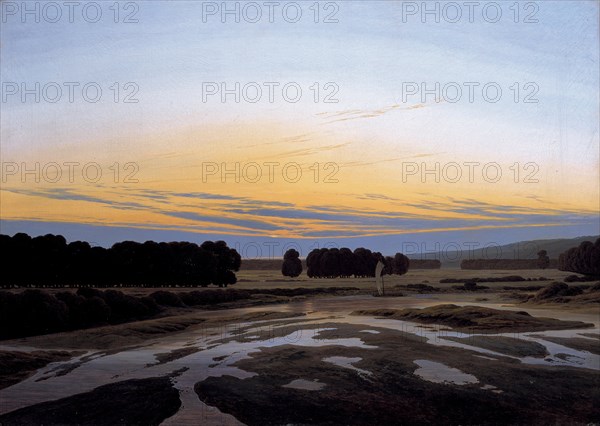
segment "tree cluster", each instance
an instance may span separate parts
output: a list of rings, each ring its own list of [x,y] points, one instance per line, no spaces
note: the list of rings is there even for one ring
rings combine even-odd
[[[308,255],[306,260],[307,264],[307,275],[311,278],[336,278],[338,277],[347,278],[352,276],[357,277],[375,277],[375,271],[378,260],[384,264],[383,274],[403,274],[407,272],[409,265],[409,259],[401,253],[397,253],[394,257],[384,257],[380,252],[374,252],[365,248],[356,248],[353,253],[349,248],[323,248],[312,250]]]
[[[571,248],[559,256],[559,270],[574,272],[595,277],[600,276],[600,237],[593,243],[590,241],[584,241],[577,247]]]
[[[284,276],[295,277],[299,276],[302,272],[302,264],[299,258],[299,252],[294,249],[288,249],[284,255],[284,260],[282,266],[282,273]]]
[[[0,235],[0,246],[4,259],[2,286],[41,286],[45,287],[86,286],[106,287],[117,286],[165,287],[174,286],[207,286],[211,284],[222,286],[236,283],[237,279],[234,272],[239,270],[241,258],[237,251],[228,247],[224,241],[207,241],[199,245],[188,242],[159,243],[152,241],[141,243],[126,241],[114,244],[111,248],[91,247],[87,242],[77,241],[67,244],[63,236],[50,234],[33,238],[22,232],[11,237],[7,235]]]
[[[397,275],[402,275],[407,272],[412,261],[410,261],[408,257],[401,253],[396,253],[394,257],[386,256],[383,262],[385,266],[383,273],[390,275],[394,274]]]

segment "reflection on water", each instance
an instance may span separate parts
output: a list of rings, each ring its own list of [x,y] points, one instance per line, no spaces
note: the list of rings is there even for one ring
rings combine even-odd
[[[462,385],[478,383],[479,381],[475,376],[463,372],[455,368],[449,367],[444,364],[427,360],[416,360],[413,362],[420,367],[414,371],[414,374],[425,380],[436,383],[450,383],[456,385]]]
[[[408,298],[377,298],[366,296],[323,298],[297,303],[211,312],[205,314],[214,318],[231,317],[262,311],[308,313],[301,317],[274,322],[266,320],[242,323],[214,328],[202,326],[192,327],[184,332],[165,336],[147,342],[146,346],[128,349],[110,354],[94,350],[68,361],[50,364],[26,380],[0,391],[0,414],[30,405],[89,391],[101,385],[129,379],[162,376],[182,369],[186,369],[172,380],[179,392],[183,405],[177,414],[163,423],[170,425],[203,424],[236,425],[240,424],[236,419],[202,403],[194,391],[194,385],[210,376],[216,377],[228,375],[242,379],[255,376],[254,372],[244,371],[232,365],[264,348],[286,345],[317,347],[333,345],[363,348],[373,350],[376,346],[368,345],[360,338],[362,333],[379,333],[369,328],[389,328],[424,337],[430,345],[464,348],[478,353],[480,357],[495,360],[495,356],[509,356],[469,345],[468,339],[460,343],[444,339],[445,335],[465,338],[471,335],[452,331],[442,326],[423,325],[405,321],[348,315],[356,309],[424,307],[439,304],[439,300]],[[600,356],[547,341],[533,334],[502,333],[497,335],[538,342],[547,348],[549,355],[544,359],[530,357],[516,358],[524,363],[600,369]],[[424,379],[459,384],[476,383],[478,378],[441,364],[426,360],[415,360],[420,367],[415,373]],[[373,373],[353,366],[361,358],[330,357],[322,360],[355,371],[370,381]],[[328,338],[335,324],[351,324],[366,328],[358,332],[356,337]],[[198,351],[168,362],[158,363],[155,355],[197,346]],[[598,319],[591,315],[561,313],[557,318],[574,319],[595,323],[595,329],[585,329],[585,333],[598,334]],[[299,378],[284,386],[298,389],[313,390],[321,389],[325,384]],[[582,330],[544,331],[547,336],[578,337]],[[0,346],[0,349],[30,351],[36,348],[13,346]],[[328,328],[306,329],[301,326],[326,324]],[[547,311],[540,315],[535,309],[526,309],[531,315],[549,316]],[[444,299],[444,303],[461,304]],[[486,304],[487,307],[507,308]],[[482,385],[484,389],[496,390]]]
[[[350,369],[356,371],[361,377],[370,376],[372,375],[372,372],[362,369],[355,367],[353,364],[358,362],[362,360],[362,358],[358,357],[331,356],[323,359],[324,362],[328,362],[341,367]]]

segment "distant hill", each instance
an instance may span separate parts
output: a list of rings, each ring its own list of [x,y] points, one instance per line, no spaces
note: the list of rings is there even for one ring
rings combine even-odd
[[[582,241],[590,241],[594,242],[600,236],[584,236],[570,239],[552,239],[523,241],[500,246],[488,245],[487,248],[478,248],[470,250],[465,245],[465,250],[461,251],[451,251],[420,254],[409,256],[412,259],[439,259],[442,263],[442,267],[460,267],[460,262],[464,259],[537,259],[537,253],[541,250],[546,250],[550,259],[557,259],[559,255],[572,247],[578,246]]]

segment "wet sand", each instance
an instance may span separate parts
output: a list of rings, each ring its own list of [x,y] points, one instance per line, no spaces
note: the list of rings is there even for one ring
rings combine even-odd
[[[594,323],[587,323],[579,321],[569,321],[543,317],[534,317],[525,311],[513,311],[501,310],[478,306],[459,306],[451,304],[444,304],[417,309],[413,308],[399,310],[395,309],[382,309],[360,310],[352,312],[352,315],[365,315],[418,322],[418,323],[444,325],[460,331],[503,333],[501,332],[522,332],[544,330],[555,330],[594,327]]]
[[[42,403],[12,412],[6,415],[0,416],[0,422],[4,425],[62,424],[101,425],[111,426],[118,425],[158,425],[165,419],[176,413],[181,404],[177,390],[172,385],[168,377],[135,380],[124,381],[98,387],[92,391],[53,401]]]
[[[35,351],[31,352],[13,351],[8,350],[6,351],[0,351],[0,389],[3,389],[21,381],[34,374],[37,370],[46,366],[51,363],[68,360],[82,352],[54,351]]]
[[[180,315],[127,324],[2,342],[0,349],[30,353],[37,350],[82,350],[82,354],[38,368],[30,377],[0,391],[0,416],[31,406],[33,414],[43,404],[56,400],[84,408],[81,397],[101,386],[128,383],[132,380],[165,379],[177,392],[181,407],[161,421],[164,425],[283,424],[321,423],[332,424],[397,424],[400,420],[407,424],[556,423],[571,424],[600,422],[600,356],[573,344],[573,338],[598,342],[599,320],[596,308],[569,306],[558,311],[544,306],[520,305],[517,300],[508,301],[499,293],[473,294],[421,294],[408,292],[404,297],[373,297],[367,294],[332,297],[304,297],[291,303],[207,311],[185,311]],[[528,319],[542,317],[573,322],[554,329],[543,319],[546,328],[503,325],[497,328],[453,330],[441,321],[425,324],[399,319],[349,315],[352,311],[418,309],[449,303],[459,306],[474,305],[505,311],[508,318]],[[131,412],[142,406],[133,404]]]
[[[543,344],[536,342],[532,342],[515,338],[502,336],[482,336],[473,335],[466,337],[462,337],[446,336],[441,338],[453,341],[490,350],[496,352],[516,357],[535,357],[542,358],[548,355],[548,351]]]
[[[514,357],[480,357],[472,350],[447,346],[434,346],[415,334],[368,325],[379,333],[363,333],[364,325],[341,324],[334,330],[329,322],[321,338],[336,336],[338,343],[359,336],[364,345],[351,347],[333,344],[325,346],[305,346],[299,343],[266,347],[235,363],[235,367],[257,374],[243,379],[232,376],[209,377],[195,385],[195,390],[202,401],[234,416],[246,424],[396,424],[400,421],[405,424],[515,424],[584,423],[598,421],[600,413],[594,405],[600,398],[598,387],[600,373],[594,370],[556,367],[549,363],[545,366],[526,364]],[[316,381],[326,384],[319,391],[288,388],[284,386],[292,380]]]
[[[541,338],[548,341],[581,351],[586,351],[600,356],[600,342],[597,337],[587,338],[589,337],[564,337],[548,336],[542,335]]]

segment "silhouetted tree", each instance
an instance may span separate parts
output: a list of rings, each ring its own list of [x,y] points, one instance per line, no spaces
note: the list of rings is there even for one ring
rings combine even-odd
[[[559,256],[559,270],[574,272],[586,275],[595,276],[600,276],[600,237],[594,243],[587,241],[582,242],[578,247],[571,248]]]
[[[224,241],[211,242],[207,241],[202,244],[200,248],[211,252],[214,259],[213,280],[212,282],[220,287],[225,287],[228,285],[237,283],[237,279],[233,271],[238,271],[241,265],[241,257],[235,249],[230,249]]]
[[[320,259],[323,253],[328,250],[324,248],[322,249],[313,249],[308,255],[306,260],[307,264],[307,275],[311,278],[318,278],[322,276],[320,269]]]
[[[284,255],[284,258],[282,266],[282,273],[284,276],[295,277],[299,276],[302,271],[302,264],[299,258],[299,252],[294,249],[288,249]]]
[[[394,274],[401,275],[406,274],[409,268],[410,262],[409,258],[401,253],[396,253],[393,260],[393,265],[392,269]]]
[[[340,258],[339,262],[340,270],[340,277],[344,278],[348,278],[352,276],[354,271],[354,255],[352,251],[348,248],[342,247],[344,248],[340,248],[339,253]]]
[[[339,276],[341,271],[340,268],[340,253],[338,248],[332,248],[325,251],[320,258],[320,271],[322,276],[328,278],[334,278]]]
[[[385,256],[384,261],[384,268],[382,272],[383,275],[392,275],[393,273],[393,268],[394,258],[390,256]]]
[[[538,257],[537,262],[538,268],[542,269],[546,269],[549,265],[550,263],[550,259],[547,254],[547,250],[542,250],[537,253]]]
[[[376,261],[374,266],[372,264],[372,259],[373,261],[372,252],[368,249],[366,249],[361,247],[354,250],[354,277],[367,277],[375,275],[375,271]]]

